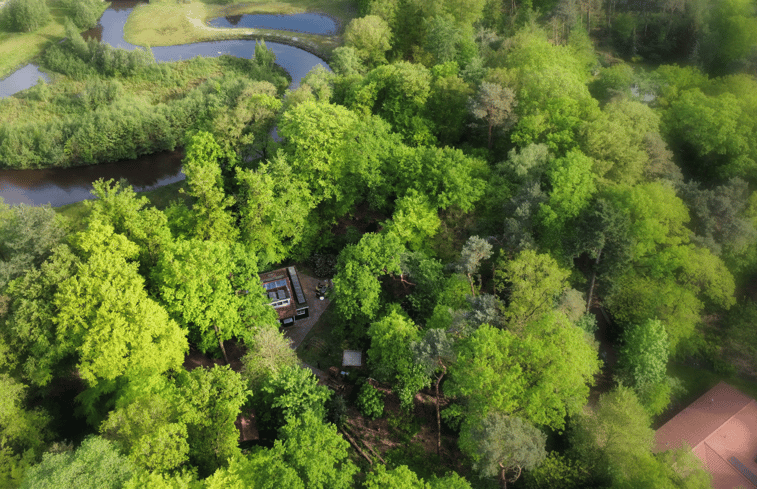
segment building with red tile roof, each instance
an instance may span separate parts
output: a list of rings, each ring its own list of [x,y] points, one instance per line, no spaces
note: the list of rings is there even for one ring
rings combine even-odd
[[[724,382],[720,382],[656,431],[656,452],[678,448],[686,442],[704,463],[712,478],[714,489],[757,488],[757,402]]]

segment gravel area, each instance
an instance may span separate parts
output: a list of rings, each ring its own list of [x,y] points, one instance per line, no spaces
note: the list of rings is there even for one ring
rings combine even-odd
[[[324,283],[330,285],[330,282],[305,275],[298,271],[298,276],[302,286],[309,308],[309,317],[304,319],[295,321],[294,325],[284,329],[285,336],[292,341],[292,348],[296,350],[302,343],[309,332],[319,319],[321,315],[330,304],[330,300],[326,298],[319,300],[316,294],[316,288],[319,283]]]

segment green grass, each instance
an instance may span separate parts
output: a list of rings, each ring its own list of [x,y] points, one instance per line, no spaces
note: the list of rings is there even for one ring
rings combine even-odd
[[[325,370],[332,366],[340,366],[342,359],[342,353],[345,346],[341,337],[338,337],[334,332],[334,326],[336,318],[335,307],[329,307],[324,312],[305,338],[298,349],[297,354],[302,361],[312,366],[320,366],[321,370]]]
[[[64,38],[65,34],[64,20],[66,16],[64,9],[58,6],[60,0],[46,0],[51,14],[51,21],[45,26],[34,32],[26,33],[9,32],[7,25],[0,24],[0,79],[10,74],[20,66],[31,61],[44,51],[48,46]],[[102,12],[108,7],[109,3],[103,2]]]
[[[125,40],[133,44],[144,46],[165,46],[212,40],[239,38],[258,38],[298,45],[326,56],[341,42],[338,36],[326,36],[265,29],[235,28],[221,29],[207,26],[206,22],[213,18],[226,16],[258,13],[275,14],[291,14],[312,11],[325,13],[335,18],[343,26],[357,15],[351,0],[294,0],[290,2],[259,1],[241,4],[222,5],[205,2],[177,3],[169,1],[153,2],[136,7],[130,16],[125,27]]]

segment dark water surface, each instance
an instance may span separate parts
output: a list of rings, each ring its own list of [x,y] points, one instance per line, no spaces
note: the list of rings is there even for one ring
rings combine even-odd
[[[152,189],[182,180],[186,177],[181,170],[181,156],[178,151],[144,156],[137,159],[82,167],[35,170],[0,170],[0,195],[6,203],[37,205],[49,203],[53,206],[59,206],[90,198],[91,183],[99,178],[126,178],[137,191]],[[255,40],[229,40],[152,48],[156,61],[161,62],[184,60],[198,56],[211,57],[227,54],[243,58],[251,58],[254,52]],[[132,49],[137,48],[123,40],[123,28],[132,8],[141,2],[129,1],[114,1],[101,18],[97,26],[84,34],[87,38],[92,37],[117,47]],[[327,64],[317,56],[295,47],[272,42],[266,44],[276,55],[276,63],[287,71],[291,78],[290,89],[298,88],[302,77],[319,64],[330,71]],[[22,74],[8,95],[33,86],[37,81],[34,75]],[[0,89],[5,82],[16,75],[18,71],[0,83]],[[28,65],[44,77],[33,65]]]
[[[314,34],[325,35],[336,34],[337,26],[334,20],[327,16],[313,13],[301,13],[288,15],[248,14],[215,18],[210,21],[209,25],[213,27],[224,28],[250,28],[273,29]]]

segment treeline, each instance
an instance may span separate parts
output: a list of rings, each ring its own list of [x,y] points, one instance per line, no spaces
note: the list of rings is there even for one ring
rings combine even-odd
[[[50,167],[65,167],[130,159],[164,150],[172,150],[179,145],[187,130],[213,126],[215,117],[226,117],[226,111],[239,111],[254,93],[274,95],[286,86],[286,79],[261,55],[256,62],[227,57],[213,60],[197,60],[171,64],[156,64],[149,50],[126,51],[92,40],[85,42],[73,27],[69,25],[67,41],[51,47],[44,54],[43,67],[68,77],[49,86],[42,81],[19,98],[9,98],[0,102],[2,125],[0,129],[0,161],[3,167],[20,169]],[[152,87],[151,93],[145,94],[145,85]]]

